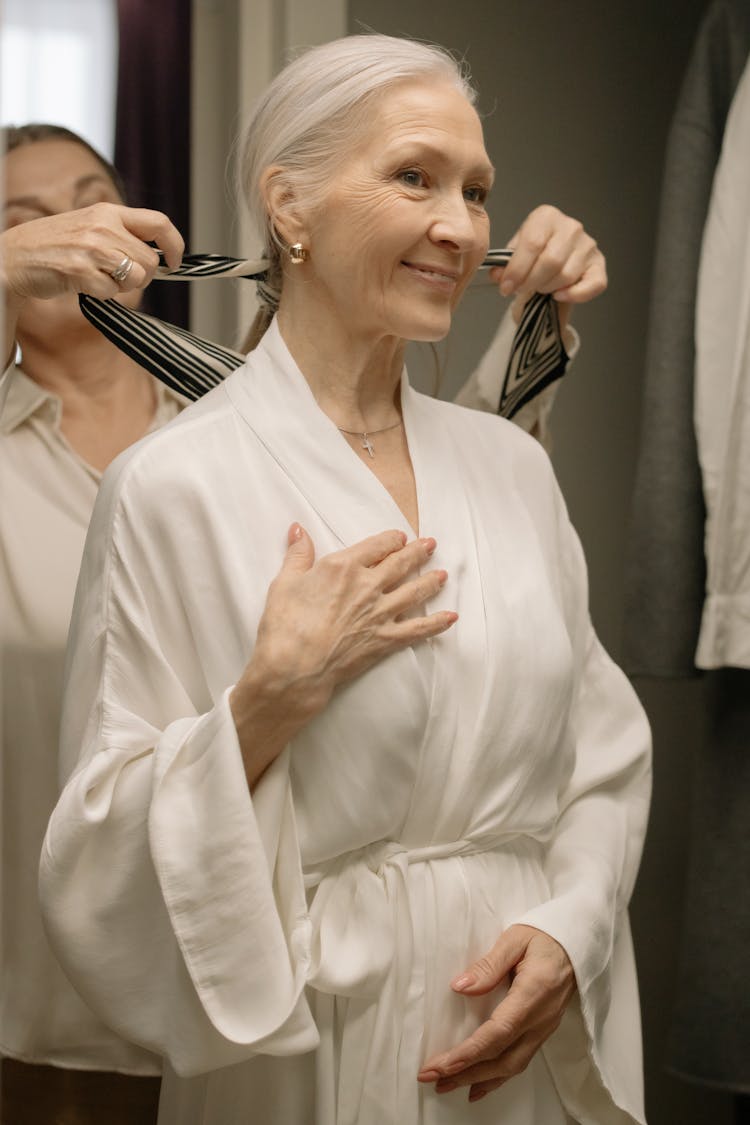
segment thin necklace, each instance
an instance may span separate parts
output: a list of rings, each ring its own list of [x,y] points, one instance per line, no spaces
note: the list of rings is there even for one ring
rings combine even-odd
[[[366,449],[370,457],[373,458],[375,454],[374,448],[370,440],[370,438],[399,427],[403,424],[403,420],[399,420],[398,422],[378,430],[368,432],[350,431],[341,427],[337,427],[342,433],[360,438],[362,443],[362,448]]]

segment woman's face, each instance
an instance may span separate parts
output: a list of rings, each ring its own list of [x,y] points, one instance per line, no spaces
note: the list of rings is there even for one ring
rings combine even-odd
[[[310,270],[315,278],[315,291],[346,323],[349,331],[375,339],[386,336],[425,341],[441,340],[449,331],[452,313],[489,245],[489,222],[484,203],[493,180],[493,170],[485,150],[480,118],[464,96],[447,82],[406,81],[385,93],[374,105],[371,128],[340,169],[322,207],[312,219],[309,230]]]
[[[33,219],[82,208],[98,202],[122,202],[115,186],[98,160],[83,146],[68,140],[50,139],[19,145],[7,155],[5,161],[5,179],[4,228],[8,228]]]
[[[59,139],[47,139],[21,145],[7,154],[4,164],[5,181],[4,228],[9,228],[31,220],[74,210],[100,202],[122,203],[114,184],[99,161],[84,147],[72,141]],[[67,294],[51,300],[30,299],[26,301],[19,318],[18,333],[21,339],[26,335],[42,335],[63,330],[70,322],[80,324],[82,319],[76,294]]]

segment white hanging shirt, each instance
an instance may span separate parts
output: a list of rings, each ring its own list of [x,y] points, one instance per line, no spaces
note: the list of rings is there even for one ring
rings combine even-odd
[[[707,669],[725,666],[750,668],[750,399],[750,62],[740,80],[728,117],[702,242],[696,303],[695,425],[706,507],[705,547],[707,568],[707,587],[696,657],[696,666]]]
[[[545,454],[536,443],[504,420],[426,398],[401,382],[404,424],[415,472],[422,534],[438,539],[432,562],[450,577],[429,608],[455,608],[461,617],[451,630],[429,643],[394,654],[336,692],[329,706],[300,733],[249,794],[227,696],[248,661],[269,584],[282,564],[290,522],[305,526],[320,556],[390,527],[412,533],[390,496],[317,405],[274,324],[244,366],[176,421],[120,458],[104,478],[93,517],[74,609],[62,748],[64,770],[73,772],[50,823],[40,866],[42,901],[52,942],[80,993],[116,1032],[165,1057],[168,1063],[160,1125],[241,1125],[250,1110],[268,1125],[455,1125],[466,1120],[465,1092],[440,1097],[415,1081],[422,1060],[469,1034],[500,996],[469,1000],[453,995],[448,982],[516,921],[550,932],[569,952],[580,992],[530,1071],[470,1110],[473,1122],[530,1125],[549,1096],[582,1123],[630,1125],[643,1119],[637,990],[626,912],[645,830],[649,790],[649,732],[632,687],[599,646],[589,623],[584,562]]]

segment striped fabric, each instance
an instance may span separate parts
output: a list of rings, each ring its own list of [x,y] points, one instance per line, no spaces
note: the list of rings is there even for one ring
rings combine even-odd
[[[244,363],[244,354],[213,343],[149,315],[127,308],[115,300],[102,300],[80,293],[79,302],[84,316],[111,341],[137,363],[174,390],[195,401],[219,383],[229,374]]]
[[[503,417],[512,418],[517,411],[550,384],[564,375],[567,368],[568,358],[561,336],[557,303],[549,295],[536,293],[527,301],[515,334],[501,392],[498,413]]]
[[[116,300],[102,300],[81,293],[79,301],[84,317],[136,362],[174,390],[195,401],[245,362],[243,354],[199,337],[185,330],[124,306]],[[515,335],[500,398],[499,414],[509,419],[527,402],[566,371],[568,360],[562,341],[556,304],[548,295],[536,294],[527,303]],[[180,267],[173,272],[163,265],[157,269],[156,280],[187,281],[212,278],[240,277],[263,284],[268,263],[264,260],[237,259],[213,254],[185,255]],[[510,260],[512,249],[488,250],[481,270],[504,265]]]

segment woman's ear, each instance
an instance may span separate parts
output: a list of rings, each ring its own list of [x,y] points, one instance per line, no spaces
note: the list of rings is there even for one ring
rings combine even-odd
[[[280,166],[270,166],[262,173],[259,186],[272,226],[287,246],[299,242],[307,243],[307,233],[301,206],[285,169]]]

